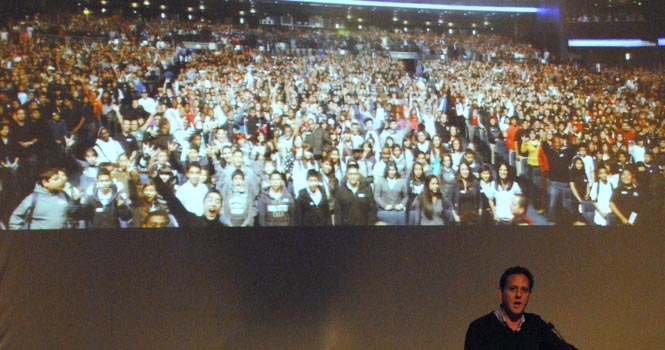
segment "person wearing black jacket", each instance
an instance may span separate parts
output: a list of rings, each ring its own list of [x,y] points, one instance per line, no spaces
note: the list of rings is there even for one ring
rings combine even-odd
[[[330,211],[329,202],[325,191],[320,184],[320,175],[316,170],[310,169],[307,174],[308,187],[299,191],[295,204],[295,226],[326,226],[330,225]]]
[[[558,350],[577,349],[572,345],[567,343],[559,333],[555,330],[553,325],[544,321],[541,317],[535,314],[525,312],[533,288],[534,280],[530,271],[524,267],[516,266],[507,269],[501,277],[498,291],[498,295],[501,302],[500,306],[494,311],[473,321],[468,327],[465,339],[465,350]]]
[[[374,225],[377,221],[377,208],[372,191],[368,183],[359,181],[361,176],[358,165],[354,163],[347,164],[346,181],[338,190],[335,196],[335,211],[336,225],[345,226],[353,225],[358,226]]]
[[[223,198],[220,192],[214,189],[209,191],[204,198],[204,211],[203,215],[199,216],[186,210],[184,206],[177,198],[172,190],[162,180],[159,175],[153,178],[157,191],[163,198],[166,202],[170,212],[175,217],[178,222],[179,227],[186,228],[209,228],[218,229],[224,227],[220,220],[220,216]]]
[[[125,194],[118,191],[112,180],[111,174],[106,168],[100,168],[97,175],[95,183],[90,189],[88,194],[82,198],[81,202],[82,210],[87,223],[86,228],[121,228],[121,220],[125,221],[130,220],[132,216],[132,212]]]
[[[562,206],[565,212],[569,214],[571,210],[570,168],[572,159],[576,153],[574,147],[565,145],[562,135],[555,135],[551,145],[547,142],[542,142],[541,146],[547,157],[549,164],[548,191],[549,199],[549,203],[547,216],[549,221],[560,223],[564,216],[564,212],[558,211],[559,206]]]

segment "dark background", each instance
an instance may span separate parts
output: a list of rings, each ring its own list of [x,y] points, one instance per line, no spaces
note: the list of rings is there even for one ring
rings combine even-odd
[[[554,323],[567,340],[581,349],[665,349],[664,317],[665,247],[662,230],[642,231],[605,231],[586,229],[498,229],[491,232],[459,231],[440,227],[399,230],[394,228],[231,230],[224,232],[133,231],[67,232],[16,232],[0,234],[0,349],[462,349],[467,323],[498,306],[496,290],[499,276],[506,267],[521,264],[531,269],[537,280],[528,310]]]

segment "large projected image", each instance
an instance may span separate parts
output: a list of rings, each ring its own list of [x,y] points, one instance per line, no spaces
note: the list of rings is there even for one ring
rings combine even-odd
[[[562,59],[562,48],[531,40],[542,11],[526,2],[500,8],[476,4],[442,4],[437,2],[287,1],[279,2],[233,2],[223,11],[213,2],[178,10],[174,4],[132,4],[124,10],[106,2],[63,16],[33,15],[2,28],[1,133],[0,220],[11,230],[165,227],[192,228],[302,226],[434,225],[486,228],[498,225],[647,225],[663,212],[664,136],[661,75],[629,66],[598,72]]]

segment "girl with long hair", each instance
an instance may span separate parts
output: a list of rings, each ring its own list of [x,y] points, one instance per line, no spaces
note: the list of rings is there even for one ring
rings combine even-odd
[[[393,160],[388,161],[383,175],[379,180],[375,182],[374,194],[374,198],[377,205],[377,218],[381,221],[391,225],[404,225],[406,218],[404,214],[408,199],[408,194],[406,181],[401,178],[396,165]]]
[[[521,189],[517,182],[515,182],[512,173],[512,169],[506,162],[500,162],[497,171],[497,179],[494,186],[493,199],[495,203],[495,211],[494,218],[496,222],[503,224],[509,224],[513,217],[511,207],[512,197],[516,194],[522,194]]]
[[[453,209],[452,213],[455,221],[465,225],[477,225],[480,221],[480,216],[482,213],[481,204],[480,187],[478,181],[471,172],[469,165],[465,162],[462,162],[459,167],[456,182],[453,189]]]
[[[419,215],[418,216],[418,225],[445,225],[451,208],[450,201],[440,192],[439,180],[436,176],[430,175],[426,177],[424,191],[416,200]]]

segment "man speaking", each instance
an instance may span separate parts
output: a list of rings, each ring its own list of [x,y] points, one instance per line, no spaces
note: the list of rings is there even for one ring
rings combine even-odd
[[[540,316],[525,312],[535,280],[529,270],[523,267],[517,266],[506,269],[500,279],[498,294],[501,304],[496,310],[472,322],[468,328],[465,340],[465,350],[554,350],[577,349],[572,345],[567,343],[556,331],[553,325],[542,320]]]

